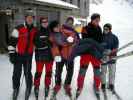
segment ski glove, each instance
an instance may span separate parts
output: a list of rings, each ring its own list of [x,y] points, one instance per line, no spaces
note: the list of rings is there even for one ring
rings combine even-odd
[[[69,43],[73,43],[74,42],[74,38],[71,36],[70,35],[67,39],[67,40]]]
[[[61,56],[55,56],[54,60],[56,61],[54,62],[61,62],[62,59]]]
[[[102,60],[101,58],[102,63],[107,63],[110,59],[110,57],[108,56],[103,56]]]
[[[113,49],[110,54],[111,57],[113,57],[117,55],[117,49]]]
[[[12,64],[16,63],[16,53],[10,53],[9,55],[9,59]]]

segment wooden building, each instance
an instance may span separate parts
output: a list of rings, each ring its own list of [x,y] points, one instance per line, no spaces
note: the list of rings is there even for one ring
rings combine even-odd
[[[12,30],[16,25],[21,24],[24,22],[24,18],[25,14],[29,8],[32,9],[33,12],[36,20],[35,23],[35,25],[37,25],[39,21],[40,17],[44,16],[48,17],[49,21],[55,20],[59,20],[61,22],[59,23],[64,23],[65,19],[72,14],[73,9],[77,10],[77,11],[79,10],[77,6],[65,2],[60,0],[0,0],[0,52],[6,51],[7,49],[8,40],[10,36],[10,34]]]

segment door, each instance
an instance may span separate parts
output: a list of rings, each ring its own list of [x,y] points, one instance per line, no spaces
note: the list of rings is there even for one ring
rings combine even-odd
[[[8,28],[9,24],[9,16],[5,15],[7,14],[2,13],[1,15],[0,13],[0,50],[1,52],[5,52],[7,49],[8,42],[9,38],[9,26]]]

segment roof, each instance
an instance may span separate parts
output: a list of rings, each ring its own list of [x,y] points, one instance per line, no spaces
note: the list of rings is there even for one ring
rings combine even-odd
[[[59,0],[37,0],[35,1],[43,2],[56,5],[67,7],[77,9],[79,8],[75,5],[73,5],[69,3]]]
[[[23,2],[28,3],[33,3],[43,5],[53,6],[61,8],[70,9],[80,9],[75,5],[71,4],[60,0],[23,0]]]

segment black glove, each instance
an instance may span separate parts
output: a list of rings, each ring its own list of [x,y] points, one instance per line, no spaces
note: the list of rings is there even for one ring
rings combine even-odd
[[[9,55],[9,59],[12,64],[16,63],[16,53],[10,53]]]

